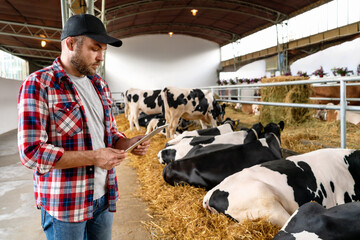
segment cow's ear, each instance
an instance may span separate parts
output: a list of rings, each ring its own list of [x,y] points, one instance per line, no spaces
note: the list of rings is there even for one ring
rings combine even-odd
[[[285,123],[282,121],[280,121],[279,124],[281,130],[285,129],[284,128]]]

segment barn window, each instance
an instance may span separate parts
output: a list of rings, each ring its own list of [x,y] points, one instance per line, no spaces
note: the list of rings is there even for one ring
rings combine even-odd
[[[22,59],[6,52],[0,50],[0,77],[3,78],[19,80],[24,80],[29,74],[29,66],[28,61]]]

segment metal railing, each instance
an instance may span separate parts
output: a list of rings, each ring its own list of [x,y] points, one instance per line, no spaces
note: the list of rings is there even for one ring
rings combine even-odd
[[[340,126],[341,144],[341,148],[346,148],[346,110],[356,111],[360,111],[360,106],[347,106],[347,100],[356,101],[360,101],[360,98],[346,98],[346,86],[360,85],[360,83],[348,83],[346,82],[360,81],[360,76],[350,76],[348,77],[331,77],[315,79],[302,80],[267,83],[260,83],[236,85],[219,86],[201,87],[203,90],[207,89],[218,95],[221,98],[216,101],[237,103],[252,104],[286,107],[313,108],[311,109],[323,109],[340,110]],[[340,86],[340,99],[328,98],[312,98],[310,99],[323,100],[340,100],[340,105],[309,104],[299,103],[264,102],[259,101],[243,100],[244,98],[253,99],[262,98],[260,97],[247,95],[243,96],[241,94],[241,89],[251,89],[255,90],[263,87],[297,85],[303,85],[306,84],[311,84],[317,87]],[[221,95],[221,90],[237,90],[237,95]],[[237,100],[231,99],[232,98],[237,98]]]

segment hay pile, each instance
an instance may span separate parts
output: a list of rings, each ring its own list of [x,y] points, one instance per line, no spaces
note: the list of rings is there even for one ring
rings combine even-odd
[[[246,221],[240,224],[235,222],[222,214],[214,214],[206,210],[202,206],[202,201],[206,192],[205,190],[189,186],[170,186],[162,179],[162,173],[164,165],[160,164],[156,156],[158,152],[163,148],[166,142],[165,136],[159,134],[152,138],[150,148],[146,156],[140,157],[129,154],[130,158],[130,165],[137,170],[140,187],[140,191],[136,194],[147,202],[149,213],[152,219],[151,221],[143,222],[147,229],[151,232],[153,239],[239,239],[272,239],[275,234],[279,231],[279,227],[271,224],[264,219],[259,219],[255,221]],[[131,133],[128,129],[129,124],[122,114],[117,117],[118,130],[124,132],[128,138],[145,132],[144,128],[139,132],[135,130]]]
[[[304,85],[276,86],[268,87],[261,87],[261,93],[262,101],[267,102],[274,102],[297,103],[310,103],[309,97],[311,92],[311,87],[308,83]],[[309,109],[305,108],[278,107],[274,106],[262,106],[261,109],[260,118],[261,122],[278,122],[282,120],[286,123],[290,124],[306,122],[309,118],[312,113]],[[304,77],[282,76],[278,76],[280,77],[266,78],[261,79],[262,83],[270,83],[279,82],[300,80],[304,80],[309,79]]]
[[[130,165],[137,170],[140,187],[140,191],[136,194],[147,202],[147,203],[152,220],[143,223],[155,239],[260,239],[272,239],[274,235],[278,232],[279,227],[272,225],[264,219],[260,219],[256,221],[247,221],[240,224],[233,221],[222,214],[213,214],[206,210],[202,206],[202,201],[206,191],[203,189],[196,188],[189,186],[177,186],[173,187],[164,182],[162,175],[164,165],[160,164],[156,156],[158,152],[163,148],[166,142],[165,136],[159,134],[152,138],[151,146],[146,156],[140,157],[130,154]],[[326,147],[340,147],[340,124],[338,120],[330,123],[311,118],[311,120],[296,124],[286,124],[281,136],[282,147],[288,149],[301,153],[303,153]],[[229,117],[235,120],[240,120],[240,124],[249,127],[253,124],[259,122],[259,116],[249,115],[231,108],[227,108],[225,117]],[[347,148],[360,149],[360,141],[357,140],[360,135],[360,127],[352,124],[347,124]],[[140,132],[135,130],[132,132],[128,131],[129,126],[128,122],[121,113],[117,118],[118,130],[123,132],[129,137],[146,133],[143,127]],[[264,126],[270,121],[262,121]],[[278,121],[283,120],[281,117]]]

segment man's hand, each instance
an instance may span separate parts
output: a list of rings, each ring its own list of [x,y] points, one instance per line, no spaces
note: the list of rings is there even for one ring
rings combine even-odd
[[[116,142],[115,147],[117,149],[125,150],[126,149],[135,143],[143,137],[145,136],[143,135],[139,135],[132,138],[121,138]],[[150,140],[148,140],[139,145],[130,152],[133,154],[138,155],[140,156],[145,155],[150,145]]]
[[[123,150],[116,149],[112,148],[103,148],[93,151],[97,154],[95,154],[96,161],[95,159],[94,165],[104,169],[109,170],[117,166],[127,157],[127,153]]]
[[[150,145],[150,140],[147,140],[139,145],[131,151],[132,154],[141,156],[146,154],[147,151]],[[131,145],[140,140],[145,135],[140,135],[135,137],[134,137],[129,140],[133,142]]]
[[[104,169],[109,170],[118,165],[126,158],[128,154],[123,150],[116,149],[112,148],[100,148],[102,149],[83,151],[65,151],[61,158],[56,163],[54,167],[56,169],[63,169],[70,168],[87,166],[94,165],[100,167]]]

